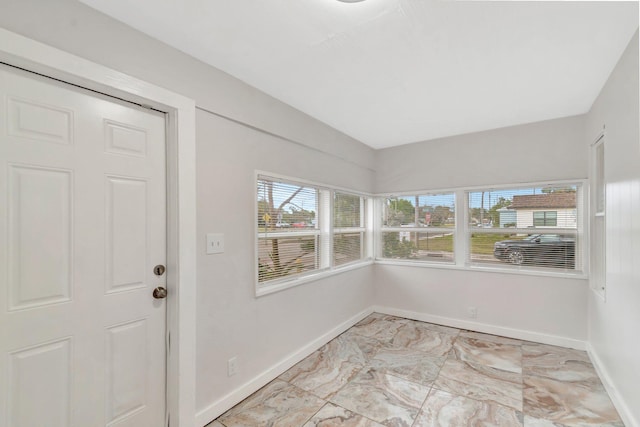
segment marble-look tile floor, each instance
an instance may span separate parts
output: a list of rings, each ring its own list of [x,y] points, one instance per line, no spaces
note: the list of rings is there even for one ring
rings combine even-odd
[[[594,426],[603,427],[624,426],[585,352],[468,331],[374,313],[300,362],[282,375],[211,423],[207,427],[453,427],[460,426],[581,427]]]

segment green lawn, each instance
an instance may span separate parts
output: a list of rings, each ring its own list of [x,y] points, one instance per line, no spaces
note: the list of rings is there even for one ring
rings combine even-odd
[[[421,250],[452,252],[453,250],[453,235],[447,235],[441,236],[435,235],[438,237],[424,238],[420,239],[417,247]],[[421,232],[421,238],[423,235]]]
[[[492,255],[495,241],[496,242],[509,239],[517,239],[517,237],[506,234],[490,234],[479,233],[471,235],[471,253],[476,254],[481,254]],[[453,252],[453,235],[446,235],[427,239],[425,238],[420,240],[418,246],[420,250]]]

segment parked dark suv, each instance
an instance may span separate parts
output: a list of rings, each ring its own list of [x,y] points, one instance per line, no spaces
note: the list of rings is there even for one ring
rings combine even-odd
[[[494,244],[494,256],[499,260],[517,265],[529,265],[545,267],[575,268],[575,238],[554,234],[534,234],[521,239],[499,241]]]

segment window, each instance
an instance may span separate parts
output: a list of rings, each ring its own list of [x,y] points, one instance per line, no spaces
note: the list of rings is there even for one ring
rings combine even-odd
[[[320,247],[327,243],[321,234],[318,219],[319,206],[321,198],[319,188],[291,182],[276,181],[261,177],[257,181],[257,198],[258,210],[257,214],[258,232],[258,282],[263,283],[315,271],[322,267],[320,260]]]
[[[365,238],[365,200],[362,196],[338,192],[334,192],[333,213],[333,225],[334,229],[333,242],[333,266],[339,266],[359,261],[364,258]]]
[[[579,213],[582,209],[582,186],[577,184],[550,185],[519,188],[483,190],[467,192],[468,206],[468,232],[469,262],[473,265],[480,265],[530,270],[565,271],[581,270],[581,247],[579,240],[582,234]]]
[[[382,199],[382,221],[378,259],[425,262],[445,262],[452,263],[454,259],[454,244],[456,227],[455,218],[455,194],[451,193],[444,194],[420,194],[404,196],[389,196]]]
[[[557,211],[533,211],[533,225],[536,227],[548,227],[553,226],[553,227],[557,226]]]
[[[366,244],[368,237],[366,212],[369,199],[362,195],[335,190],[323,186],[286,179],[276,178],[265,175],[257,175],[257,208],[256,212],[257,238],[257,286],[259,290],[274,285],[287,283],[287,288],[293,280],[368,260],[370,252]]]

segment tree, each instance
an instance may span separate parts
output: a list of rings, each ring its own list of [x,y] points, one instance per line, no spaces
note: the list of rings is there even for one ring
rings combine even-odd
[[[436,206],[431,213],[431,225],[436,226],[441,226],[445,224],[446,220],[450,218],[452,213],[450,207],[446,206]]]
[[[258,200],[258,221],[262,220],[264,227],[268,230],[274,229],[279,218],[283,217],[285,207],[291,204],[292,200],[302,191],[304,187],[286,186],[278,183],[266,180],[258,180],[258,195],[262,195],[262,198]],[[271,261],[271,265],[259,261],[259,280],[268,280],[285,276],[295,269],[303,268],[302,262],[301,258],[315,250],[315,244],[313,240],[300,238],[300,253],[293,258],[282,263],[280,251],[280,243],[278,238],[270,239],[271,245],[271,249],[268,255]],[[277,190],[280,194],[289,192],[289,196],[277,205],[274,198],[274,185],[283,185]]]
[[[393,199],[388,199],[387,204],[387,212],[386,225],[391,226],[399,226],[403,224],[408,224],[414,221],[415,208],[411,202],[405,199],[395,198]]]
[[[342,227],[357,227],[361,226],[360,222],[361,214],[360,196],[340,193],[336,193],[334,200],[334,226],[339,228]]]
[[[495,204],[490,208],[488,213],[489,217],[494,225],[494,227],[499,227],[500,223],[500,213],[498,210],[505,207],[511,206],[513,200],[504,198],[505,197],[500,196]]]
[[[289,206],[289,212],[283,210],[282,217],[282,221],[290,224],[299,223],[303,223],[307,224],[312,222],[313,219],[315,219],[315,212],[295,207],[297,206]]]
[[[418,247],[410,240],[404,239],[400,240],[400,233],[396,232],[388,232],[383,234],[383,247],[384,257],[389,258],[401,258],[405,259],[414,257]]]

